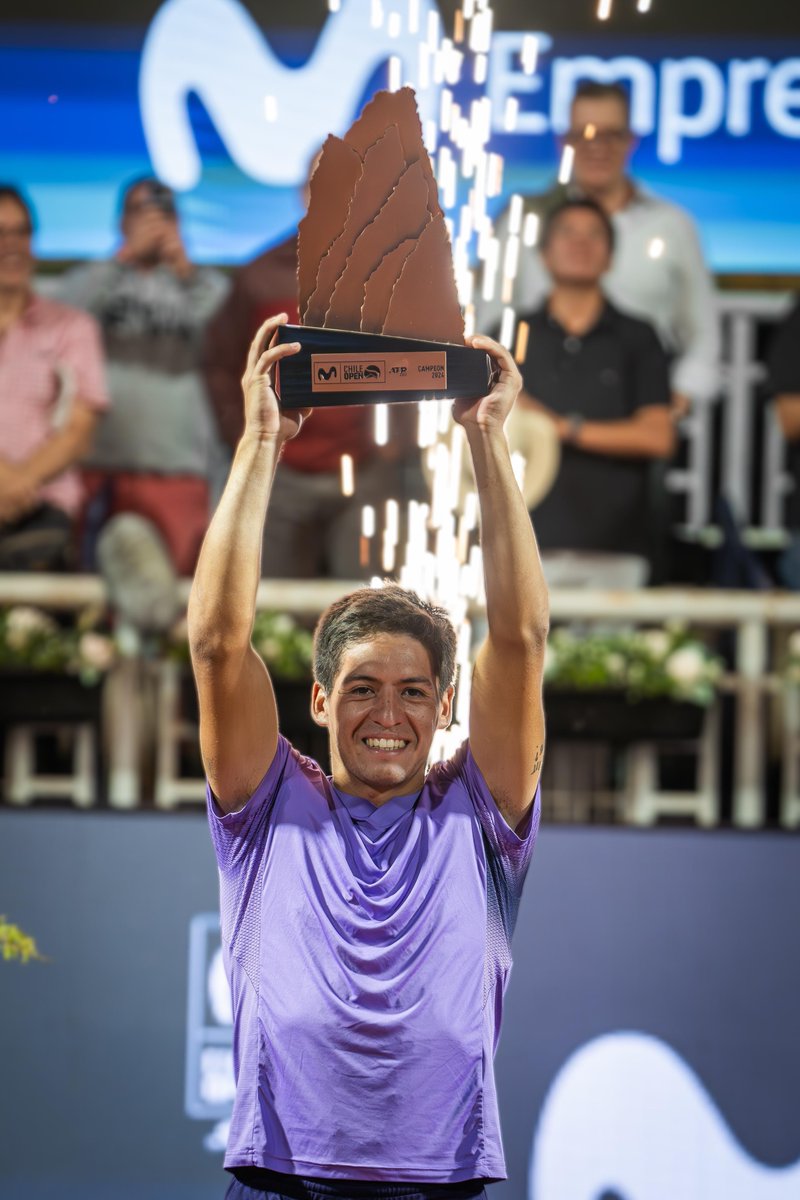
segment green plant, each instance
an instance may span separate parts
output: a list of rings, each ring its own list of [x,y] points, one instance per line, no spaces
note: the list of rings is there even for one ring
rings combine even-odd
[[[313,635],[287,614],[268,611],[261,611],[256,614],[252,635],[252,644],[275,678],[290,681],[306,680],[310,678],[313,649]],[[165,653],[173,659],[185,663],[189,662],[189,654],[186,624],[185,620],[175,626],[164,649]]]
[[[254,646],[269,668],[277,677],[288,680],[302,680],[310,678],[313,648],[313,635],[287,614],[262,611],[257,614],[254,625],[252,640]]]
[[[78,615],[74,623],[67,625],[57,622],[51,615],[34,607],[18,606],[0,610],[0,668],[23,668],[36,671],[64,672],[77,675],[85,685],[95,684],[116,660],[116,647],[112,638],[99,630],[99,614],[91,609]]]
[[[548,686],[581,691],[604,690],[620,690],[631,701],[649,697],[663,697],[708,706],[713,699],[717,682],[722,674],[723,664],[706,646],[681,627],[580,633],[564,628],[554,630],[549,639],[545,667],[545,681]]]
[[[17,959],[24,963],[31,961],[46,961],[39,952],[35,940],[30,936],[25,934],[15,925],[8,922],[4,916],[0,916],[0,956],[5,960]]]

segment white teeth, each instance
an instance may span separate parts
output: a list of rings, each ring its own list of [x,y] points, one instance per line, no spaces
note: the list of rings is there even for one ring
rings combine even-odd
[[[371,748],[390,749],[403,749],[407,743],[402,740],[382,738],[369,738],[365,739],[367,746]]]

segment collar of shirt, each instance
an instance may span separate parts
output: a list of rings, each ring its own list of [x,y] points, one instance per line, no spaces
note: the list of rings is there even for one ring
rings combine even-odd
[[[420,795],[419,791],[406,795],[392,797],[383,804],[378,806],[374,805],[367,799],[351,795],[334,786],[334,790],[338,798],[347,810],[355,824],[367,826],[373,832],[384,832],[413,809]]]
[[[588,328],[580,333],[575,333],[568,330],[550,313],[547,299],[536,312],[535,317],[542,321],[546,326],[564,338],[576,338],[580,340],[584,340],[596,334],[613,328],[617,314],[617,310],[606,298],[602,309],[596,321]]]
[[[612,218],[621,212],[638,207],[651,207],[662,203],[657,196],[644,185],[627,176],[627,181],[631,190],[627,203],[620,209],[611,214]],[[575,182],[562,186],[562,199],[583,199],[586,194]]]

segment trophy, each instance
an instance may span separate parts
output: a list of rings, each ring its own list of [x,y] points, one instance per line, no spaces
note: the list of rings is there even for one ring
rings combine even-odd
[[[299,225],[298,270],[300,325],[279,327],[279,342],[300,341],[302,351],[280,363],[275,384],[283,407],[314,407],[438,399],[479,399],[491,389],[495,367],[486,352],[464,346],[464,323],[458,301],[449,237],[412,90],[407,87],[395,92],[378,92],[342,139],[331,135],[326,139],[311,179],[308,212]]]

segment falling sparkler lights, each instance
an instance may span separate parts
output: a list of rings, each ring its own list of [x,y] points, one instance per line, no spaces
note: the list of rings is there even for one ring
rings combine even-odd
[[[387,404],[376,404],[374,407],[374,438],[377,446],[387,446],[389,438],[389,417]]]
[[[352,456],[348,454],[341,454],[340,467],[341,489],[342,493],[345,497],[353,496],[355,491],[354,462]]]
[[[486,84],[494,20],[490,0],[463,0],[455,14],[451,37],[445,37],[439,12],[433,7],[422,26],[419,0],[407,0],[407,28],[419,38],[416,87],[422,92],[434,82],[442,90],[437,118],[424,120],[423,141],[433,161],[452,239],[454,268],[468,336],[474,329],[472,246],[482,267],[481,293],[485,301],[499,295],[504,307],[499,340],[513,351],[516,362],[525,361],[530,326],[517,320],[511,301],[521,252],[536,245],[539,233],[539,215],[525,212],[522,195],[511,196],[508,213],[508,235],[501,243],[495,236],[486,203],[503,192],[503,159],[488,149],[493,126],[492,100],[486,95],[471,99],[466,111],[455,101],[454,89],[463,78],[480,88]],[[449,403],[426,402],[418,405],[417,442],[426,461],[431,484],[430,504],[411,500],[402,513],[396,499],[387,500],[380,516],[370,504],[361,508],[360,553],[361,567],[375,569],[377,553],[384,573],[396,572],[401,583],[449,609],[458,634],[457,668],[460,681],[453,726],[437,735],[432,755],[449,755],[467,732],[472,634],[469,616],[470,605],[484,603],[482,554],[477,538],[478,500],[475,491],[464,487],[465,439],[463,429],[452,422]],[[396,0],[371,0],[369,20],[373,29],[384,26],[393,40],[402,33],[401,7]],[[534,75],[541,47],[536,33],[523,36],[518,60],[523,74]],[[381,447],[389,442],[388,405],[380,404],[374,408],[374,440]],[[520,100],[509,96],[502,111],[502,127],[509,133],[519,127]],[[558,171],[559,183],[568,183],[572,175],[575,148],[565,145]],[[389,57],[388,86],[393,92],[403,85],[401,57]],[[343,454],[341,464],[343,493],[356,483],[352,457]],[[597,0],[597,16],[602,21],[610,18],[614,0]],[[665,252],[663,239],[653,238],[647,252],[655,259]],[[518,454],[512,461],[518,480],[524,476],[525,462]],[[649,12],[652,0],[636,0],[639,12]],[[330,12],[340,12],[342,0],[327,0]],[[595,131],[588,126],[583,135],[590,139]],[[374,575],[372,585],[381,586],[382,578]],[[400,546],[401,527],[406,544]]]
[[[563,148],[558,173],[558,182],[563,185],[568,184],[571,178],[574,163],[575,151],[574,147],[570,144],[565,144]]]

